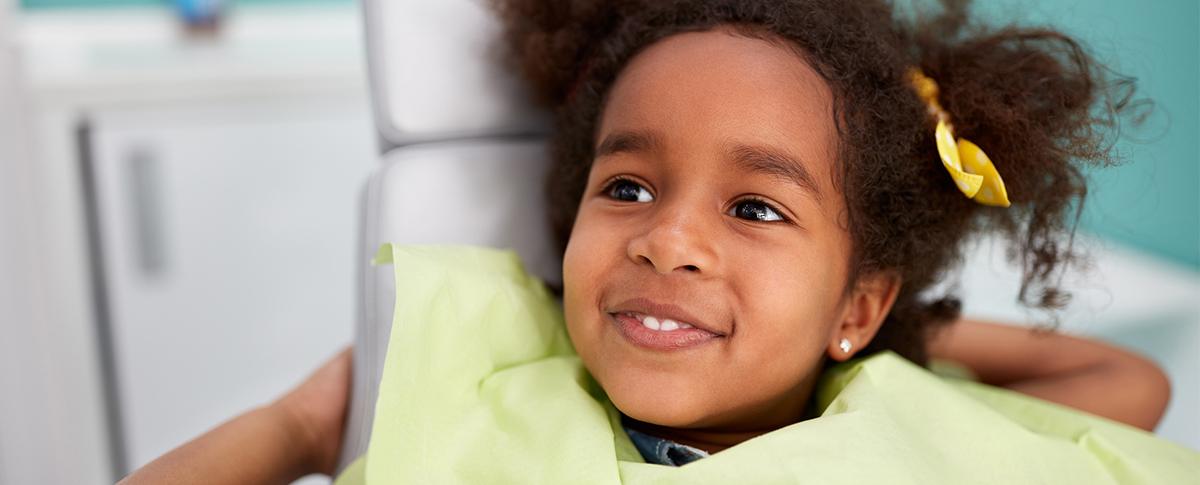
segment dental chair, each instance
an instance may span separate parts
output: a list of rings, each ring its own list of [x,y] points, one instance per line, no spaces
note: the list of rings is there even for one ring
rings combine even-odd
[[[513,70],[506,66],[499,22],[482,0],[363,0],[372,106],[381,146],[380,164],[362,190],[357,315],[352,388],[338,473],[367,449],[393,314],[394,274],[391,266],[373,267],[368,263],[381,244],[391,242],[417,244],[469,244],[516,250],[532,273],[553,284],[561,280],[560,263],[545,215],[543,174],[549,169],[545,140],[551,117],[533,106]]]

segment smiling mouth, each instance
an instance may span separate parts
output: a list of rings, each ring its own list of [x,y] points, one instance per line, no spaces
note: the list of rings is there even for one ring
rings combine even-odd
[[[724,335],[698,328],[689,322],[628,311],[607,313],[624,339],[636,346],[652,350],[665,351],[679,350],[691,348],[724,338]]]
[[[623,315],[637,319],[646,328],[656,331],[672,331],[682,329],[690,329],[696,327],[686,322],[680,322],[669,318],[652,316],[634,312],[622,312]]]

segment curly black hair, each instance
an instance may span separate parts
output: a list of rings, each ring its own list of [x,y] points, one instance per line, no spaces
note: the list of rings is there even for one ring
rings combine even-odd
[[[1011,240],[1010,257],[1023,266],[1020,303],[1052,313],[1064,304],[1066,295],[1057,285],[1058,270],[1080,257],[1070,244],[1087,189],[1081,166],[1114,164],[1109,136],[1133,96],[1132,80],[1115,76],[1094,60],[1077,41],[1051,28],[992,27],[971,22],[966,0],[943,0],[936,11],[897,12],[884,0],[492,0],[506,25],[506,38],[516,63],[541,103],[554,111],[557,123],[550,144],[555,165],[548,184],[550,215],[561,244],[566,245],[592,163],[597,125],[607,95],[622,68],[645,47],[675,34],[727,27],[740,35],[786,44],[812,66],[832,88],[839,142],[835,183],[846,199],[846,225],[852,239],[852,277],[882,270],[897,272],[904,283],[893,308],[864,354],[889,349],[915,362],[927,362],[926,342],[936,329],[958,317],[961,303],[952,293],[931,294],[931,289],[955,267],[971,235],[998,230]],[[949,114],[958,136],[969,138],[986,150],[1006,182],[1012,208],[985,207],[961,195],[938,160],[932,119],[911,86],[907,73],[915,66],[940,84],[940,103]]]

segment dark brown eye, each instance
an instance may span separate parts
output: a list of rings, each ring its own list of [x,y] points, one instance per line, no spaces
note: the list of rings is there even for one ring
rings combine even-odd
[[[752,199],[740,202],[731,209],[729,214],[739,218],[756,221],[769,222],[783,221],[785,220],[773,207],[766,203],[761,201]]]
[[[612,198],[618,200],[632,202],[649,202],[653,200],[653,197],[648,190],[639,184],[629,180],[623,179],[618,179],[611,183],[605,192]]]

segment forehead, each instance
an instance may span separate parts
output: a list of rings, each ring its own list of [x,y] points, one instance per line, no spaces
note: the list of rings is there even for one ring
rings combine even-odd
[[[743,36],[726,29],[673,35],[652,45],[632,59],[617,78],[606,104],[597,134],[597,142],[612,130],[651,130],[663,133],[667,150],[720,149],[734,143],[768,146],[790,153],[814,166],[806,167],[827,183],[836,145],[836,129],[833,120],[831,91],[825,81],[796,52],[781,43]]]

